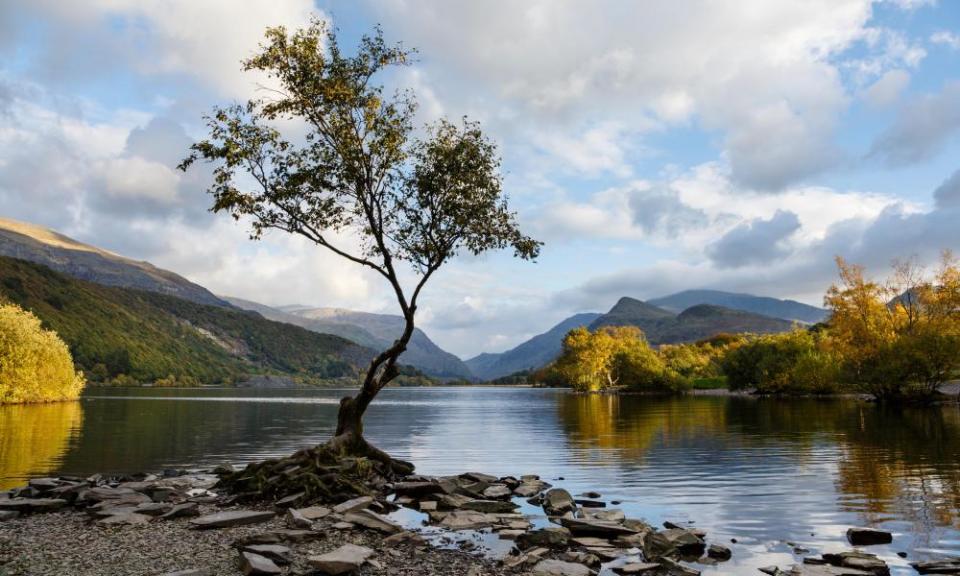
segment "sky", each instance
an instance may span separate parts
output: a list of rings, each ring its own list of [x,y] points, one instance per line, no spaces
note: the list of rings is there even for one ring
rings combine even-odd
[[[836,274],[833,258],[840,255],[883,277],[894,258],[916,258],[932,267],[942,249],[960,250],[960,2],[927,0],[529,1],[405,0],[0,0],[0,216],[42,224],[80,240],[178,272],[216,292],[273,305],[296,304],[396,313],[392,292],[379,279],[299,238],[273,233],[254,243],[243,223],[209,211],[209,172],[175,170],[191,143],[205,136],[202,118],[213,107],[261,96],[265,79],[241,71],[240,61],[254,53],[268,25],[302,26],[315,16],[332,24],[347,52],[379,23],[387,40],[418,50],[417,61],[382,78],[388,90],[413,89],[420,103],[417,123],[470,116],[497,142],[503,160],[504,188],[524,230],[545,243],[536,263],[514,260],[508,252],[456,258],[434,277],[422,297],[417,321],[439,345],[463,357],[510,348],[576,312],[605,311],[624,295],[645,300],[685,289],[712,288],[794,299],[817,305]]]

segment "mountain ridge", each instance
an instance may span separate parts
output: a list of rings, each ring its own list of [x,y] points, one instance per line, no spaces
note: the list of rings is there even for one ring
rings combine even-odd
[[[792,300],[717,290],[699,289],[691,289],[648,300],[648,304],[677,313],[699,304],[711,304],[773,317],[813,324],[825,320],[829,313],[827,310]]]

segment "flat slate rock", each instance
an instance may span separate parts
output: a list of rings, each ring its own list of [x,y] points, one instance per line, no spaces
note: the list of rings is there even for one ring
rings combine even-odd
[[[373,549],[352,544],[346,544],[332,552],[318,556],[309,557],[308,561],[312,567],[332,576],[351,573],[359,569],[374,553]]]
[[[923,561],[910,564],[919,574],[960,574],[960,558],[947,558],[928,561]]]
[[[362,496],[345,501],[337,505],[333,508],[333,512],[340,514],[344,514],[366,508],[372,504],[374,500],[372,497],[366,496]]]
[[[271,511],[239,510],[235,511],[229,511],[212,514],[195,518],[190,521],[193,526],[200,529],[222,528],[252,524],[260,523],[268,521],[274,517],[275,513]]]
[[[250,544],[243,547],[244,551],[259,555],[269,559],[279,565],[286,565],[292,563],[292,551],[288,547],[275,544]]]
[[[580,536],[600,536],[615,537],[621,535],[627,535],[636,533],[636,531],[614,522],[592,519],[562,518],[560,523],[575,535]]]
[[[255,553],[245,551],[241,553],[240,567],[243,573],[247,576],[265,576],[282,574],[282,569],[278,566],[270,559]]]
[[[661,565],[657,563],[629,563],[619,567],[613,568],[613,571],[622,575],[628,575],[641,574],[658,569]]]
[[[596,573],[582,564],[552,559],[546,559],[539,562],[534,566],[531,572],[534,576],[591,576]]]
[[[343,517],[344,521],[348,522],[381,532],[385,534],[394,534],[402,531],[402,527],[398,524],[389,519],[374,512],[371,510],[365,509],[347,514]]]
[[[0,500],[0,511],[7,510],[11,510],[21,512],[33,512],[57,510],[68,504],[66,500],[61,499],[41,498],[12,498]]]

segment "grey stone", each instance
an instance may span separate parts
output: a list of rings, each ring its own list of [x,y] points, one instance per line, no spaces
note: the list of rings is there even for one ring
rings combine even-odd
[[[332,552],[318,556],[309,557],[308,562],[312,567],[332,576],[351,573],[356,571],[374,555],[374,551],[369,548],[352,544],[346,544]]]
[[[20,514],[17,510],[0,510],[0,522],[17,518]]]
[[[731,550],[727,547],[717,544],[711,544],[707,550],[708,557],[713,558],[719,560],[729,560],[732,556]]]
[[[393,485],[393,489],[396,494],[400,496],[408,496],[418,498],[432,494],[436,494],[444,492],[443,487],[437,483],[429,482],[400,482]]]
[[[131,512],[110,515],[97,521],[97,525],[139,525],[148,523],[153,517],[142,514]]]
[[[296,509],[290,508],[292,509],[288,509],[284,517],[284,520],[287,526],[292,529],[309,529],[313,526],[313,522],[305,517]]]
[[[240,555],[240,564],[242,572],[247,576],[262,576],[282,574],[282,569],[275,564],[272,560],[263,556],[251,552],[243,551]]]
[[[333,512],[340,514],[344,514],[366,508],[372,504],[374,500],[372,497],[366,496],[362,496],[345,501],[337,505],[333,508]]]
[[[274,517],[275,513],[271,511],[238,510],[234,511],[221,512],[195,518],[190,521],[193,526],[199,529],[205,529],[222,528],[245,525],[260,523],[268,521]]]
[[[920,574],[960,574],[960,558],[946,558],[912,563],[911,566]]]
[[[568,529],[561,527],[549,527],[529,532],[522,535],[517,538],[517,542],[520,547],[525,548],[541,547],[558,548],[566,547],[568,545],[571,535]]]
[[[630,575],[641,574],[653,571],[657,569],[661,566],[659,563],[629,563],[619,567],[613,568],[613,571],[622,575]]]
[[[494,513],[511,512],[519,506],[509,501],[495,500],[472,500],[461,505],[461,509],[477,511],[487,513]]]
[[[13,498],[0,500],[0,511],[35,512],[44,512],[56,510],[61,508],[68,504],[66,500],[61,499],[43,498],[19,498]]]
[[[500,484],[496,484],[486,488],[482,493],[483,497],[491,500],[506,499],[512,497],[512,492],[510,488],[505,485]]]
[[[478,482],[495,483],[500,479],[498,477],[482,473],[476,472],[466,472],[468,473],[461,474],[460,477],[474,482]]]
[[[200,514],[198,503],[187,502],[180,504],[174,505],[169,511],[161,515],[160,518],[166,520],[182,517],[196,517]]]
[[[387,537],[380,542],[383,547],[391,548],[403,544],[410,544],[416,546],[422,546],[426,545],[426,541],[418,534],[408,531],[403,531]]]
[[[592,576],[595,572],[583,564],[567,562],[554,559],[545,559],[537,563],[533,568],[531,573],[535,576]]]
[[[455,510],[444,516],[440,523],[441,526],[453,530],[467,530],[488,527],[496,523],[499,519],[498,517],[484,513],[466,510]]]
[[[325,517],[332,513],[330,508],[319,506],[312,506],[312,507],[297,509],[300,515],[309,520],[314,521]]]
[[[559,516],[576,508],[574,500],[570,493],[563,489],[559,488],[549,489],[544,495],[543,506],[546,513],[551,516]]]
[[[393,534],[402,531],[402,527],[393,521],[370,510],[361,510],[344,515],[344,521],[382,532],[386,534]]]
[[[152,516],[161,516],[171,511],[173,507],[171,504],[165,503],[147,502],[138,505],[132,510],[137,513]]]
[[[244,551],[250,552],[267,558],[279,565],[286,565],[292,563],[292,553],[290,548],[275,544],[250,544],[243,547]]]
[[[635,533],[636,531],[614,522],[592,519],[562,518],[560,523],[575,535],[580,536],[599,536],[612,538],[621,535],[627,535]]]

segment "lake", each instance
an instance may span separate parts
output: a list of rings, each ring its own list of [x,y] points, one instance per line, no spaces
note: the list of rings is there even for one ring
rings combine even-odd
[[[817,553],[848,548],[843,535],[849,526],[878,526],[894,532],[894,545],[869,547],[890,563],[895,573],[914,574],[906,562],[931,555],[960,555],[960,406],[891,410],[852,400],[784,400],[696,396],[676,398],[577,396],[560,390],[468,387],[386,389],[366,413],[367,438],[396,457],[412,461],[421,474],[443,474],[478,471],[499,475],[535,473],[575,494],[594,489],[606,500],[620,500],[627,515],[659,524],[665,520],[693,524],[708,531],[708,541],[730,545],[735,560],[713,567],[701,567],[705,574],[752,574],[758,566],[799,562],[794,545]],[[345,391],[329,390],[149,389],[92,388],[76,403],[0,407],[0,487],[19,485],[26,477],[54,473],[75,474],[132,472],[244,463],[287,453],[325,440],[334,429],[338,399]]]

